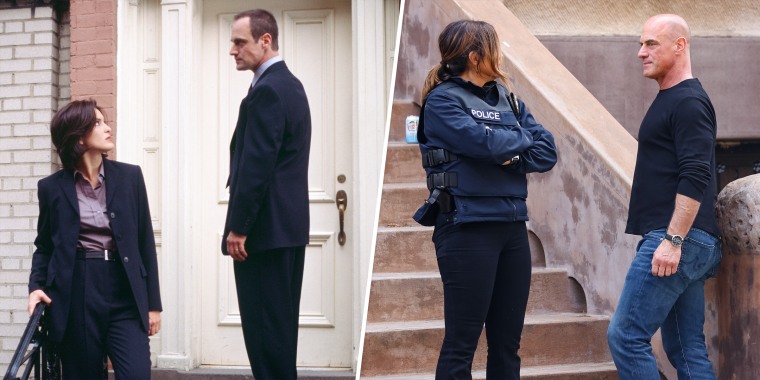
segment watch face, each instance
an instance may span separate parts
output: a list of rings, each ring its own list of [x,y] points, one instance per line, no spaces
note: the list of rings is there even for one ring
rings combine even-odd
[[[671,240],[672,244],[677,247],[681,246],[683,243],[683,239],[682,237],[678,235],[674,235]]]

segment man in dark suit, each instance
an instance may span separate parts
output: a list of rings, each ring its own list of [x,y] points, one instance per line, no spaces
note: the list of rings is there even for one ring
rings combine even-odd
[[[308,166],[311,134],[310,110],[302,83],[290,72],[278,53],[278,28],[272,13],[262,10],[251,10],[236,15],[232,28],[230,54],[235,58],[237,70],[250,70],[254,72],[253,82],[240,107],[237,125],[231,143],[230,173],[228,183],[230,194],[222,251],[234,259],[234,272],[245,343],[255,379],[295,379],[299,309],[304,263],[305,247],[309,240]]]

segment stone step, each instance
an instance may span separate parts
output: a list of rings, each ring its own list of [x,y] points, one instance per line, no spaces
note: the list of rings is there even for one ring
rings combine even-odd
[[[437,272],[438,269],[434,246],[432,240],[433,228],[418,225],[409,227],[378,227],[373,272],[377,273],[422,272]]]
[[[406,132],[405,120],[408,115],[414,115],[418,116],[420,112],[420,107],[411,102],[398,101],[394,101],[392,107],[389,136],[389,142],[405,142]]]
[[[402,142],[388,142],[385,168],[384,183],[424,182],[426,177],[424,169],[422,167],[420,150],[418,144],[409,144]]]
[[[584,363],[561,365],[552,365],[521,368],[521,379],[550,380],[618,380],[616,368],[612,361],[599,363]],[[486,379],[485,370],[473,376],[476,379]]]
[[[374,273],[372,281],[367,318],[367,323],[399,321],[432,320],[443,318],[443,288],[439,272],[426,272],[424,273]],[[574,288],[571,284],[566,271],[558,269],[534,268],[532,274],[530,292],[527,309],[527,313],[557,313],[564,312],[579,313],[585,311],[584,294],[571,294]]]
[[[250,366],[204,366],[186,371],[171,369],[165,369],[153,368],[151,371],[151,379],[156,380],[255,380],[254,379]],[[350,369],[308,368],[298,368],[297,373],[298,380],[344,380],[355,379],[356,375]],[[108,378],[114,380],[114,373],[110,370]]]
[[[618,379],[614,363],[610,362],[604,362],[602,363],[585,363],[562,365],[550,365],[544,366],[522,367],[520,374],[521,379],[550,380],[614,380]],[[425,374],[411,374],[380,376],[370,376],[372,377],[361,376],[361,379],[370,380],[434,380],[436,374],[432,373]],[[472,374],[474,380],[486,379],[486,372],[483,370],[479,371],[474,371]]]
[[[401,183],[399,184],[387,183],[383,185],[379,225],[381,227],[418,226],[420,225],[412,219],[415,211],[422,205],[429,195],[429,192],[424,182],[417,183]]]
[[[520,355],[524,367],[551,365],[610,362],[610,356],[606,342],[606,330],[609,323],[609,317],[562,313],[530,315],[526,317],[521,343]],[[368,323],[366,328],[362,366],[362,376],[390,375],[408,373],[430,373],[434,372],[444,333],[444,322],[440,320],[427,321]],[[473,365],[473,370],[481,370],[485,368],[486,351],[485,334],[482,334]]]
[[[401,227],[378,227],[377,234],[376,248],[373,269],[374,273],[424,272],[437,272],[438,269],[434,245],[432,241],[433,228],[419,225],[415,223],[413,226]],[[536,236],[529,231],[529,240],[531,248],[532,261],[533,267],[545,267],[545,262],[542,245]]]

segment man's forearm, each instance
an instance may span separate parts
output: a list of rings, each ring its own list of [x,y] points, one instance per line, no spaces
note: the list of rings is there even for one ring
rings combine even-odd
[[[667,233],[673,235],[678,235],[685,237],[692,225],[696,217],[701,203],[694,199],[681,194],[676,194],[675,207],[671,220],[667,229]]]

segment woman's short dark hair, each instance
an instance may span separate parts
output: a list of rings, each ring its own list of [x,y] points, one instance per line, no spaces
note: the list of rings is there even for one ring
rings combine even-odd
[[[69,103],[60,109],[53,117],[50,128],[52,141],[56,149],[62,163],[65,169],[74,169],[82,156],[87,149],[85,145],[78,142],[87,137],[95,126],[97,121],[95,110],[99,110],[103,114],[102,110],[92,98],[85,100],[76,100]]]

